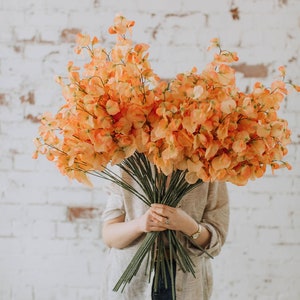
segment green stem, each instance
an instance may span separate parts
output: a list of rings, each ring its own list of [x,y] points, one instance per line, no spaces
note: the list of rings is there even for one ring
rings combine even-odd
[[[119,166],[137,185],[141,189],[142,193],[137,190],[133,185],[125,181],[123,177],[106,168],[103,172],[94,171],[89,173],[110,181],[130,192],[149,206],[153,203],[160,203],[174,207],[176,207],[183,197],[193,189],[200,185],[203,181],[199,180],[194,184],[187,183],[185,179],[186,171],[174,170],[170,176],[170,181],[167,187],[168,176],[164,175],[156,166],[152,166],[144,154],[137,152],[130,157],[125,159]],[[164,232],[151,232],[147,233],[139,248],[114,287],[112,291],[124,290],[125,287],[137,273],[144,259],[148,254],[147,268],[149,272],[149,280],[153,270],[155,270],[154,274],[153,285],[154,289],[157,289],[158,280],[158,276],[161,272],[165,284],[167,288],[167,269],[171,277],[172,299],[175,300],[175,280],[173,271],[173,259],[184,272],[191,272],[195,277],[194,267],[193,263],[186,250],[181,244],[178,239],[175,231],[168,230]],[[166,250],[166,239],[168,243],[169,250]],[[199,245],[199,249],[205,251]]]
[[[123,291],[127,283],[131,283],[130,282],[134,275],[135,276],[143,260],[147,254],[150,250],[158,235],[158,232],[149,232],[151,233],[147,233],[145,238],[129,264],[120,278],[113,289],[113,291],[118,291],[123,284],[122,292]]]

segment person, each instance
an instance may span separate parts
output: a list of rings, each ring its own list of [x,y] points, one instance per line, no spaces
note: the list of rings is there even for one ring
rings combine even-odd
[[[168,229],[176,231],[178,239],[185,248],[194,263],[195,277],[189,272],[183,272],[178,265],[175,265],[176,300],[190,300],[197,299],[206,300],[211,297],[213,281],[211,263],[211,258],[219,254],[227,236],[229,220],[229,208],[227,187],[225,182],[212,182],[201,184],[184,196],[176,208],[161,204],[153,204],[150,208],[129,192],[118,187],[110,189],[106,207],[103,213],[103,223],[102,232],[103,240],[107,247],[107,257],[105,261],[104,276],[102,288],[102,299],[135,300],[147,300],[172,299],[170,288],[166,289],[164,284],[160,282],[158,290],[154,291],[153,286],[149,282],[149,274],[147,274],[147,258],[143,261],[138,272],[122,291],[112,291],[115,285],[138,249],[146,233],[152,231],[163,231]],[[205,253],[198,247],[205,248]],[[169,273],[167,281],[171,279]]]

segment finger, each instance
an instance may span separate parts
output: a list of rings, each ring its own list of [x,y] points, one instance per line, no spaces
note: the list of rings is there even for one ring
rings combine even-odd
[[[152,220],[154,221],[152,222],[158,225],[164,224],[165,222],[165,218],[161,216],[157,215],[156,216],[154,215]]]
[[[151,205],[152,211],[153,211],[160,215],[165,217],[173,213],[174,213],[174,208],[166,205],[160,204],[153,204],[155,205]]]
[[[166,209],[170,207],[170,206],[164,204],[158,203],[154,203],[150,205],[152,206],[150,207],[157,208]]]
[[[163,224],[167,224],[168,226],[169,222],[169,216],[163,216],[159,214],[157,214],[154,210],[151,215],[152,216],[152,220],[158,223]]]
[[[167,228],[161,227],[152,227],[150,231],[156,232],[154,231],[158,232],[161,232],[167,230]]]
[[[149,226],[151,232],[152,231],[163,231],[167,229],[166,227],[165,227],[160,224],[157,224],[153,223]]]
[[[164,222],[165,222],[165,225],[169,226],[170,225],[170,221],[169,218],[166,218]]]

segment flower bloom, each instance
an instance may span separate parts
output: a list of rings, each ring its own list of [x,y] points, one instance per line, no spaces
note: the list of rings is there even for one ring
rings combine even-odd
[[[110,164],[118,164],[130,156],[136,151],[142,153],[166,175],[177,169],[187,170],[186,179],[190,184],[200,178],[204,181],[228,181],[238,185],[244,185],[251,179],[262,177],[268,165],[274,170],[284,167],[290,169],[290,165],[282,160],[287,153],[291,133],[286,120],[278,118],[277,112],[288,91],[283,80],[274,80],[269,89],[259,82],[254,84],[252,91],[245,93],[241,92],[236,85],[235,71],[230,65],[239,59],[236,53],[220,49],[219,39],[212,39],[210,49],[219,48],[219,53],[215,54],[212,61],[200,72],[195,68],[188,72],[180,73],[169,81],[161,80],[151,67],[149,60],[149,46],[143,43],[134,44],[131,38],[132,30],[135,23],[118,14],[108,32],[116,36],[116,41],[112,49],[107,50],[100,46],[98,38],[87,35],[78,34],[76,52],[87,51],[90,60],[81,69],[72,62],[67,63],[68,77],[67,81],[57,76],[57,82],[62,86],[62,93],[66,102],[55,115],[46,113],[42,116],[39,137],[35,140],[36,150],[34,158],[41,154],[54,162],[63,174],[86,184],[90,184],[87,173],[94,170],[102,170]],[[285,67],[279,67],[282,77],[286,76]],[[291,84],[299,92],[299,86]]]

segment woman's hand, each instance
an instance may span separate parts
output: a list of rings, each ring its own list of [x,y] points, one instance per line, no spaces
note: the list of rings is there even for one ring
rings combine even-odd
[[[161,222],[157,221],[154,214],[153,213],[152,208],[148,209],[146,213],[141,216],[141,217],[137,219],[137,223],[141,232],[145,232],[145,233],[153,231],[163,231],[167,229],[166,227],[162,226]]]
[[[150,210],[151,216],[152,218],[152,222],[161,228],[173,230],[180,231],[190,236],[198,230],[198,226],[197,222],[184,211],[180,208],[176,208],[161,204],[152,204]]]
[[[180,208],[175,208],[161,204],[152,204],[150,208],[140,217],[131,221],[125,222],[125,215],[122,215],[104,223],[103,228],[103,237],[104,241],[109,247],[120,248],[125,248],[144,233],[158,231],[164,231],[168,229],[182,232],[187,235],[190,236],[198,230],[198,225],[196,221]],[[206,246],[210,240],[210,232],[204,227],[202,227],[202,231],[199,237],[195,242],[202,246]]]
[[[180,208],[174,208],[166,205],[160,204],[152,204],[150,210],[152,217],[152,221],[161,227],[165,229],[180,231],[185,234],[189,236],[193,234],[198,231],[198,223],[190,216],[186,212]],[[211,238],[211,234],[206,227],[202,226],[201,233],[198,238],[193,241],[204,248],[210,243]]]
[[[163,231],[168,228],[165,227],[153,217],[152,209],[150,207],[141,217],[125,222],[125,214],[105,222],[104,222],[102,230],[103,239],[107,246],[121,249],[126,247],[143,234],[148,232],[155,231]]]

